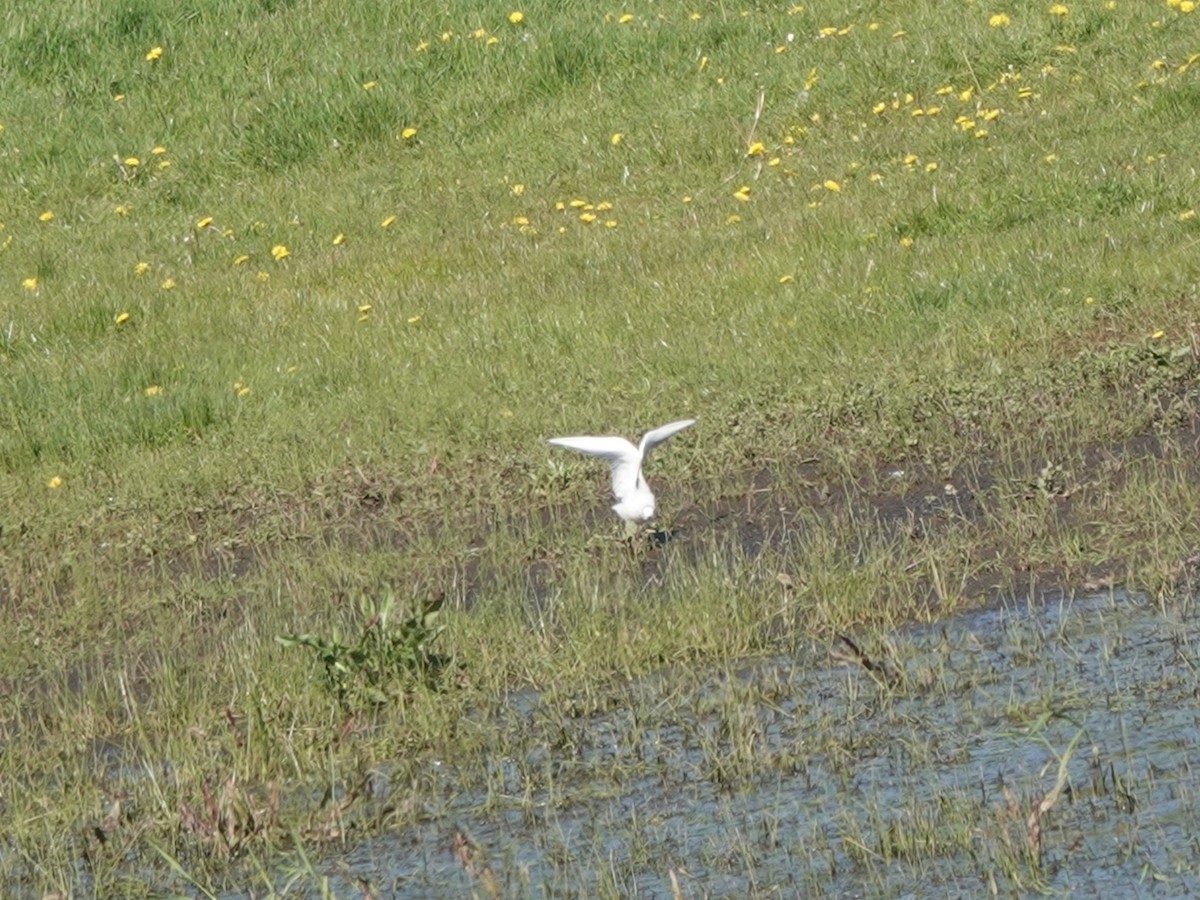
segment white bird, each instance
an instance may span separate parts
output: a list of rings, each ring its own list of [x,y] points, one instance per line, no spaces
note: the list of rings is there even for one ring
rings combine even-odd
[[[612,476],[612,489],[617,502],[611,507],[627,524],[631,531],[639,523],[648,521],[654,516],[656,507],[655,498],[643,476],[642,469],[652,449],[694,423],[693,418],[673,422],[647,432],[636,447],[630,441],[618,436],[577,436],[548,439],[547,443],[603,459],[610,464]]]

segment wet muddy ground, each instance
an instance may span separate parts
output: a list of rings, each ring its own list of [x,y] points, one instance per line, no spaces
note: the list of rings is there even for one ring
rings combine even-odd
[[[420,826],[364,841],[325,867],[340,895],[370,888],[378,896],[809,896],[868,897],[1057,894],[1188,897],[1200,894],[1200,790],[1192,773],[1200,761],[1200,679],[1196,670],[1199,629],[1190,599],[1159,606],[1112,593],[1087,599],[1015,604],[893,633],[797,647],[794,653],[704,675],[672,671],[619,689],[590,709],[529,694],[511,698],[506,714],[512,736],[480,772],[431,765]],[[380,771],[376,790],[382,804],[396,789]]]

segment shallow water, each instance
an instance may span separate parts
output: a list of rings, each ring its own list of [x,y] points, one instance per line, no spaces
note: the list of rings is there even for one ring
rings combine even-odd
[[[540,737],[499,748],[486,773],[458,773],[443,765],[430,774],[442,788],[419,827],[362,841],[324,868],[338,894],[357,895],[356,879],[367,879],[381,897],[486,896],[491,883],[503,895],[672,897],[672,872],[683,896],[978,896],[989,892],[1178,897],[1200,895],[1200,802],[1192,773],[1200,745],[1200,686],[1194,653],[1200,633],[1191,600],[1161,607],[1118,595],[974,613],[890,635],[861,636],[864,652],[888,663],[900,680],[892,687],[877,681],[862,667],[814,646],[703,677],[675,672],[630,685],[610,708],[591,714],[545,705],[536,695],[513,698],[512,715]],[[1039,846],[1030,839],[1027,816],[1055,783],[1060,759],[1078,739],[1068,756],[1066,788],[1042,819]]]

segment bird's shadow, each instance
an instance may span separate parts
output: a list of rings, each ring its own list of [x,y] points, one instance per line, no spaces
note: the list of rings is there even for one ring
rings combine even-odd
[[[683,530],[679,528],[659,528],[655,527],[650,529],[643,533],[643,541],[646,546],[656,549],[664,547],[669,543],[675,540],[683,534]]]

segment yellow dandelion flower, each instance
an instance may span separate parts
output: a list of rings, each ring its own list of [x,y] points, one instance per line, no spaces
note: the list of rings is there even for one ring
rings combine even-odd
[[[529,226],[529,220],[526,216],[518,215],[511,220],[513,225],[522,226]]]
[[[240,383],[235,383],[234,389],[237,397],[240,398],[244,397],[250,393],[251,389],[247,386]]]
[[[608,201],[603,201],[596,204],[594,209],[599,212],[611,210],[613,208],[613,204]]]
[[[1004,13],[998,13],[990,16],[988,20],[989,27],[1004,27],[1009,25],[1011,21],[1008,15]]]
[[[882,102],[877,102],[872,108],[872,112],[877,115],[881,114],[885,111],[887,107],[886,103]]]
[[[270,274],[264,271],[258,271],[255,276],[257,281],[264,283],[270,281]]]
[[[161,145],[157,145],[150,151],[152,155],[162,155],[167,152],[165,148]]]
[[[140,159],[133,156],[124,158],[124,165],[130,168],[134,168],[138,167],[141,163]]]
[[[40,222],[47,223],[53,221],[55,217],[55,213],[50,210],[45,210],[38,216]]]
[[[129,211],[129,206],[126,204],[120,204],[114,208],[114,214],[121,216],[127,216]]]
[[[417,134],[418,130],[417,128],[409,126],[404,128],[401,132],[402,139],[409,140]]]
[[[731,225],[737,224],[741,222],[741,217],[736,214],[730,214],[726,220],[726,224]]]
[[[203,229],[207,228],[211,225],[213,221],[213,217],[203,217],[194,224],[197,229]]]
[[[595,221],[597,217],[594,213],[589,212],[585,212],[579,215],[579,219],[586,224],[590,224]]]
[[[407,318],[407,323],[411,325],[415,324],[421,320],[421,315],[415,315]]]
[[[577,209],[582,208],[588,205],[587,201],[579,198],[569,201],[569,206]]]
[[[146,396],[151,397],[158,396],[163,391],[160,385],[151,385],[144,388],[143,392]]]
[[[161,284],[161,290],[171,290],[176,287],[176,283],[174,279],[167,277]]]
[[[1150,336],[1152,340],[1159,340],[1165,336],[1165,332],[1162,330],[1157,330]]]
[[[247,262],[250,258],[248,254],[240,254],[234,257],[232,265],[236,266],[240,266]]]
[[[163,54],[163,48],[160,46],[154,46],[145,55],[145,60],[152,62],[161,58]]]
[[[836,193],[841,191],[841,185],[836,181],[831,179],[823,182],[823,186],[825,190]]]
[[[119,326],[130,320],[130,313],[126,311],[122,311],[114,317],[114,323]]]
[[[1094,296],[1086,296],[1083,301],[1085,305],[1090,305],[1094,304],[1095,300]]]
[[[55,490],[62,486],[64,479],[60,476],[57,475],[50,478],[47,482],[47,487],[52,490]]]
[[[1063,4],[1052,4],[1047,11],[1052,15],[1062,17],[1068,15],[1069,10],[1067,6]]]
[[[622,15],[618,18],[618,24],[626,24],[632,21],[635,17],[631,14],[627,13]]]
[[[519,24],[523,21],[524,17],[523,13],[518,10],[513,10],[508,17],[508,21],[512,24]]]
[[[38,283],[38,279],[35,277],[29,277],[22,280],[21,285],[23,289],[31,291],[36,290]]]
[[[780,276],[778,280],[780,284],[786,284],[790,283],[794,280],[794,276],[788,274]]]
[[[150,268],[150,263],[143,261],[138,261],[133,268],[133,273],[138,276],[144,275]]]
[[[933,162],[931,161],[925,165],[925,171],[929,173],[935,172],[939,167],[937,162]]]
[[[623,138],[623,133],[613,133],[610,138],[610,144],[613,146],[617,146],[622,142]]]
[[[511,190],[512,195],[517,196],[522,196],[525,190],[525,185],[520,183],[512,185]]]
[[[690,204],[693,200],[692,196],[686,195],[681,198],[681,202],[685,204]]]
[[[607,228],[616,228],[618,225],[617,220],[609,219],[604,222],[604,226]]]
[[[762,156],[765,152],[765,148],[764,143],[757,141],[751,143],[747,149],[746,154],[748,156]]]
[[[171,165],[170,161],[166,159],[159,160],[158,166],[161,170],[167,168]]]
[[[357,307],[360,314],[364,314],[369,313],[372,309],[372,304],[363,304]]]
[[[423,52],[427,51],[430,45],[428,41],[422,40],[414,48],[415,52]]]
[[[1192,208],[1178,214],[1178,220],[1182,222],[1191,220],[1196,218],[1197,214],[1196,210]]]
[[[884,180],[882,174],[877,172],[870,174],[869,179],[872,183],[880,183]]]
[[[376,81],[372,81],[374,80],[362,83],[362,88],[366,91],[372,90],[378,86]]]
[[[750,198],[751,190],[749,186],[743,186],[734,192],[733,197],[740,202],[747,202]]]
[[[912,247],[915,241],[910,237],[906,236],[901,238],[899,242],[902,247],[907,248]]]
[[[395,222],[397,217],[394,215],[390,215],[381,221],[381,228],[388,228]]]
[[[337,233],[332,240],[332,244],[335,246],[339,246],[344,244],[346,238],[343,233]]]
[[[112,97],[114,102],[119,103],[123,102],[125,99],[125,94],[117,94]]]
[[[484,44],[487,46],[493,46],[499,43],[499,38],[494,35],[488,37]]]
[[[277,261],[282,261],[290,256],[290,252],[285,245],[280,244],[272,247],[271,253],[273,258]]]

